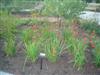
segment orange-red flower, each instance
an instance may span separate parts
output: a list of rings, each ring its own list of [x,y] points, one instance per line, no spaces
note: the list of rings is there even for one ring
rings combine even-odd
[[[95,36],[95,31],[93,29],[93,33],[92,31],[91,36]]]
[[[88,43],[87,42],[87,38],[85,37],[82,39],[84,40],[84,44]]]
[[[93,42],[90,38],[90,43],[94,43]]]
[[[89,45],[93,48],[95,48],[95,45],[92,43]]]
[[[35,30],[39,28],[35,25],[32,25],[32,30]]]
[[[95,46],[94,42],[90,39],[89,43],[90,41],[90,46],[93,48],[95,48]]]

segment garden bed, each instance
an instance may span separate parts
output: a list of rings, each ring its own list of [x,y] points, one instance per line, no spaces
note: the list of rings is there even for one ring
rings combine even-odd
[[[74,0],[43,0],[44,7],[42,9],[27,13],[25,9],[23,12],[17,12],[11,13],[10,8],[8,9],[5,8],[5,10],[1,9],[0,15],[0,71],[2,71],[10,73],[16,75],[99,75],[100,73],[100,27],[96,21],[88,20],[80,20],[79,16],[80,12],[84,11],[85,8],[87,4],[85,1],[78,0],[72,1]],[[26,4],[26,8],[27,10],[27,6]]]
[[[16,48],[17,52],[15,56],[13,57],[6,57],[3,51],[3,43],[5,42],[1,41],[0,42],[0,47],[1,45],[0,49],[1,47],[0,52],[0,70],[11,73],[17,75],[99,75],[100,73],[100,69],[95,67],[95,65],[90,61],[92,61],[91,56],[92,58],[91,51],[92,50],[87,50],[86,52],[87,60],[88,60],[83,68],[83,69],[78,71],[77,68],[73,67],[73,55],[71,54],[67,51],[66,51],[58,58],[56,62],[53,63],[49,61],[49,60],[45,58],[43,61],[43,68],[44,69],[40,70],[40,59],[34,62],[34,63],[30,61],[27,61],[23,72],[23,66],[25,59],[25,49],[21,41],[20,42],[20,37],[18,33],[16,36],[16,43],[17,41]],[[53,25],[49,27],[52,29],[49,29],[54,31],[58,29],[59,32],[60,30],[59,31],[59,26],[58,24],[60,23],[53,23]],[[31,26],[33,25],[23,25],[18,27],[19,30],[23,30],[29,28],[33,27]],[[41,27],[40,25],[39,27]]]

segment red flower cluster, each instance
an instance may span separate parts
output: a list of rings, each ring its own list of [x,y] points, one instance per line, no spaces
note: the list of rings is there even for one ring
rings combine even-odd
[[[82,34],[84,42],[85,45],[86,43],[87,45],[88,41],[91,48],[95,48],[95,31],[93,31],[90,35],[88,39],[87,36],[83,31]]]
[[[88,38],[87,40],[87,35],[83,32],[82,31],[83,41],[84,39],[84,44],[87,44]]]
[[[94,48],[95,48],[94,37],[95,39],[95,32],[94,30],[91,34],[89,40],[90,38],[89,42],[91,47]]]
[[[78,37],[79,35],[79,30],[77,25],[73,25],[72,28],[72,30],[73,36]]]
[[[32,30],[37,30],[39,28],[35,25],[32,25]]]

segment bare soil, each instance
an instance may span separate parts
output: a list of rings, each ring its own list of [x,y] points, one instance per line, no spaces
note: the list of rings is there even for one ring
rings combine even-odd
[[[87,62],[83,68],[83,69],[78,71],[74,66],[73,68],[72,55],[69,53],[68,52],[59,57],[58,61],[54,63],[52,63],[46,59],[43,60],[43,67],[41,71],[40,66],[40,60],[38,60],[34,63],[33,63],[29,61],[28,60],[25,66],[24,71],[23,70],[23,66],[25,59],[24,48],[23,50],[21,44],[20,46],[17,50],[17,54],[13,57],[10,58],[6,57],[5,57],[4,53],[0,50],[0,70],[11,73],[17,75],[100,75],[100,69],[97,69],[91,62]],[[88,56],[90,56],[89,53]]]

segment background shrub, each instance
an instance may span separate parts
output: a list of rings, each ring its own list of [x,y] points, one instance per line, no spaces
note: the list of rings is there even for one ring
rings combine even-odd
[[[71,18],[76,16],[80,14],[81,11],[83,11],[86,5],[86,3],[81,0],[73,0],[75,1],[71,0],[44,0],[44,5],[43,14],[45,14],[51,16],[60,16],[66,18]]]

